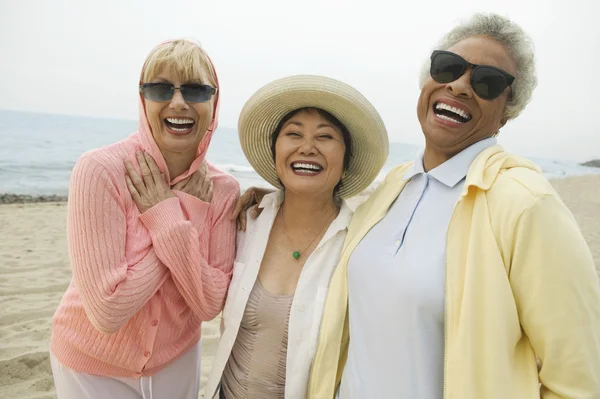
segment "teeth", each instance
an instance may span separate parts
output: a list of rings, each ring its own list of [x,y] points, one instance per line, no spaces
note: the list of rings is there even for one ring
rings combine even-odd
[[[307,169],[311,170],[320,171],[322,168],[320,166],[312,164],[302,163],[295,163],[291,165],[293,166],[292,167],[296,169]]]
[[[439,117],[438,118],[449,121],[456,123],[462,124],[466,122],[463,122],[445,115],[440,114],[435,116]]]
[[[170,118],[166,118],[168,122],[172,123],[173,124],[193,124],[194,122],[194,120],[190,119],[186,119]]]
[[[469,119],[471,118],[470,114],[469,114],[461,109],[456,108],[442,102],[440,102],[436,105],[436,109],[439,109],[437,110],[443,109],[454,113],[460,116],[465,119]]]

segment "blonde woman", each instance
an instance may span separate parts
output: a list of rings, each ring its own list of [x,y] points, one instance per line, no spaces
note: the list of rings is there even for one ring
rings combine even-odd
[[[233,277],[223,315],[223,332],[205,392],[205,398],[250,399],[305,398],[309,373],[315,351],[323,307],[331,275],[339,259],[352,213],[344,199],[360,192],[372,182],[385,162],[388,152],[388,141],[385,126],[374,107],[355,89],[334,79],[308,75],[289,77],[272,82],[257,91],[246,103],[239,120],[239,132],[242,147],[251,165],[267,181],[280,189],[264,197],[260,205],[263,214],[257,219],[250,219],[245,232],[238,233],[238,248]]]
[[[235,224],[229,218],[239,195],[239,187],[234,178],[209,164],[204,158],[217,123],[219,97],[217,76],[207,55],[198,44],[183,39],[160,44],[149,55],[141,72],[139,130],[121,142],[86,153],[77,162],[72,173],[68,211],[68,241],[73,278],[53,318],[51,345],[51,362],[58,399],[107,398],[132,399],[149,398],[194,399],[198,397],[201,347],[199,343],[201,323],[214,318],[222,309],[235,254]]]

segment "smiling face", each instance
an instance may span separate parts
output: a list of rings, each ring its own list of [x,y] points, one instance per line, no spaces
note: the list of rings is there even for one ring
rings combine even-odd
[[[185,101],[180,91],[176,90],[171,100],[167,102],[158,102],[144,99],[146,113],[155,142],[163,153],[196,153],[199,145],[213,118],[214,98],[204,103],[189,103]],[[177,87],[186,84],[198,84],[205,80],[200,77],[197,81],[183,81],[173,70],[165,69],[147,83],[169,83]]]
[[[470,68],[458,79],[449,83],[437,83],[430,76],[426,81],[422,89],[418,102],[417,113],[426,141],[426,151],[435,151],[448,159],[480,140],[493,136],[507,121],[504,113],[510,92],[510,88],[506,89],[500,96],[492,100],[486,100],[479,97],[474,93],[470,80],[472,72]],[[495,40],[485,37],[472,37],[459,42],[447,50],[459,55],[471,63],[475,64],[495,66],[516,77],[516,63],[503,45]]]
[[[274,148],[276,172],[286,191],[304,195],[322,195],[333,196],[334,190],[343,176],[346,147],[341,130],[316,110],[301,110],[295,114],[284,123],[276,139]]]

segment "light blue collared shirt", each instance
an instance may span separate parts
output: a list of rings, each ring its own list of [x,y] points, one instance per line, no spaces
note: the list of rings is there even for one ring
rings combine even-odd
[[[409,181],[385,216],[363,239],[350,257],[348,269],[350,346],[339,392],[339,399],[401,398],[440,399],[443,391],[444,333],[444,290],[446,234],[455,205],[460,196],[469,167],[480,152],[496,143],[496,139],[490,138],[476,143],[426,174],[423,168],[423,152],[419,154],[413,166],[407,170],[403,178]]]

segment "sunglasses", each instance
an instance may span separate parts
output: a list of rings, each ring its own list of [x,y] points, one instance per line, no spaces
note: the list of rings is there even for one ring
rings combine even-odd
[[[472,68],[470,83],[475,93],[482,99],[491,100],[496,98],[502,94],[506,88],[510,86],[514,82],[515,78],[503,70],[493,66],[472,64],[456,54],[448,51],[435,50],[431,56],[431,62],[430,75],[437,83],[449,83],[458,79],[470,68]]]
[[[176,90],[180,91],[185,101],[191,103],[201,103],[209,101],[212,96],[216,94],[217,89],[208,85],[196,84],[186,84],[176,87],[172,84],[168,83],[144,83],[139,86],[139,90],[146,99],[158,102],[167,102],[171,101]]]

